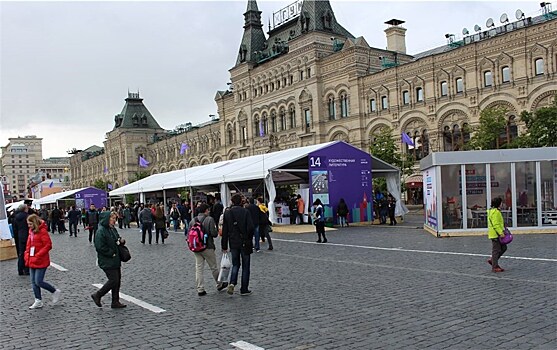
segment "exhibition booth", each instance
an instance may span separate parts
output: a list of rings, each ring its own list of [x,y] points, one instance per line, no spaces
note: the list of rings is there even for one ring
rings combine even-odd
[[[100,208],[107,205],[107,192],[93,187],[87,187],[83,188],[68,191],[56,193],[34,200],[32,206],[38,209],[42,206],[48,207],[51,206],[55,206],[61,208],[67,208],[74,205],[79,209],[88,208],[92,203],[98,208]]]
[[[372,221],[372,191],[371,186],[372,176],[386,177],[388,189],[397,200],[397,215],[404,215],[407,211],[400,201],[400,178],[398,169],[343,141],[335,141],[327,143],[296,148],[224,161],[152,175],[109,192],[110,197],[122,197],[127,194],[139,194],[140,201],[145,202],[153,192],[161,194],[165,204],[168,193],[173,193],[179,188],[188,188],[190,193],[207,192],[219,192],[223,203],[229,203],[232,192],[246,194],[263,193],[268,200],[271,222],[286,224],[290,223],[286,204],[277,203],[277,188],[284,186],[297,186],[297,193],[301,194],[306,206],[319,197],[324,204],[326,217],[330,220],[336,216],[336,207],[341,197],[345,200],[350,209],[350,222]]]
[[[437,152],[429,155],[420,161],[420,169],[423,175],[424,221],[424,228],[438,237],[456,235],[482,235],[487,233],[487,211],[493,198],[500,197],[503,202],[501,209],[506,225],[515,233],[557,233],[557,147],[539,148],[449,152]]]

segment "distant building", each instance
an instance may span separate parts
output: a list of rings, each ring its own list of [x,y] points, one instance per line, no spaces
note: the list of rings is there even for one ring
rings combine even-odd
[[[42,159],[42,139],[34,135],[14,138],[9,138],[9,142],[5,147],[1,147],[0,166],[0,178],[2,179],[4,194],[8,200],[15,196],[19,198],[34,197],[32,189],[36,184],[47,179],[55,179],[59,182],[63,182],[65,188],[69,188],[69,180],[70,170],[68,157],[61,157]]]
[[[404,132],[415,142],[415,147],[404,146],[402,150],[418,160],[432,152],[461,150],[470,137],[467,126],[478,125],[480,110],[500,105],[507,109],[507,129],[498,144],[506,144],[526,129],[518,117],[522,110],[532,111],[549,104],[557,93],[557,12],[545,11],[541,16],[521,18],[466,35],[461,41],[447,34],[447,44],[424,52],[411,55],[406,50],[404,21],[393,19],[386,22],[386,49],[370,47],[364,37],[355,37],[337,21],[329,1],[306,0],[296,2],[271,15],[273,23],[265,34],[256,1],[249,0],[244,17],[243,35],[236,56],[236,63],[230,70],[230,89],[217,92],[215,98],[219,114],[208,122],[196,126],[177,120],[182,125],[171,131],[163,130],[143,104],[139,94],[129,94],[122,112],[115,117],[114,129],[108,133],[102,153],[76,152],[71,161],[73,188],[87,186],[99,178],[111,182],[115,188],[132,181],[141,170],[152,174],[256,154],[341,139],[366,151],[382,127],[392,127],[394,137],[399,140]],[[137,161],[141,155],[151,163],[147,168],[140,168]],[[182,142],[189,146],[186,155],[179,155]],[[347,2],[338,6],[350,6]]]

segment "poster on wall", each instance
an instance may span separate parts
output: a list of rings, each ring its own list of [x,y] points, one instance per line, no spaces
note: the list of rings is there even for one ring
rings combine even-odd
[[[373,220],[372,213],[371,158],[369,154],[343,142],[338,142],[330,146],[308,154],[308,163],[310,179],[310,199],[312,204],[316,199],[320,199],[324,207],[326,220],[338,225],[337,208],[340,200],[344,199],[349,211],[348,222],[363,222]]]
[[[424,186],[423,191],[424,191],[423,195],[425,207],[424,220],[425,225],[429,226],[436,231],[438,231],[438,218],[437,205],[436,182],[435,168],[431,168],[424,171],[423,174]]]

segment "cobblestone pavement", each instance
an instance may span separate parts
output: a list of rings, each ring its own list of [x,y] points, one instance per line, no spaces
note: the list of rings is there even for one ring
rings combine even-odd
[[[54,234],[51,260],[69,271],[49,268],[45,279],[63,290],[59,305],[50,305],[51,295],[45,295],[46,304],[43,309],[29,310],[33,297],[28,277],[17,276],[16,260],[0,262],[0,348],[5,349],[28,349],[33,347],[95,349],[232,349],[230,343],[242,340],[267,349],[557,349],[557,235],[517,235],[501,264],[507,271],[494,275],[486,261],[492,245],[486,237],[435,238],[416,227],[421,217],[410,217],[400,226],[350,227],[327,233],[329,244],[316,244],[316,234],[274,234],[274,251],[263,250],[252,256],[250,289],[254,292],[252,296],[228,295],[209,287],[210,275],[205,270],[207,295],[198,298],[195,288],[194,256],[187,250],[183,233],[171,233],[166,245],[141,245],[137,228],[119,231],[127,239],[133,258],[124,266],[121,292],[166,310],[162,313],[155,313],[130,302],[127,309],[110,309],[110,296],[104,297],[104,308],[96,308],[89,295],[97,289],[92,284],[105,282],[106,276],[95,264],[95,252],[83,232],[76,238]]]

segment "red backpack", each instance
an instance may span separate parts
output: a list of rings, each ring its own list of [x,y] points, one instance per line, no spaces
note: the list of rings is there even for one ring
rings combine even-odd
[[[196,216],[195,223],[190,228],[187,235],[187,241],[189,249],[193,252],[201,252],[207,248],[207,234],[203,233],[202,226],[202,221],[201,223]]]

